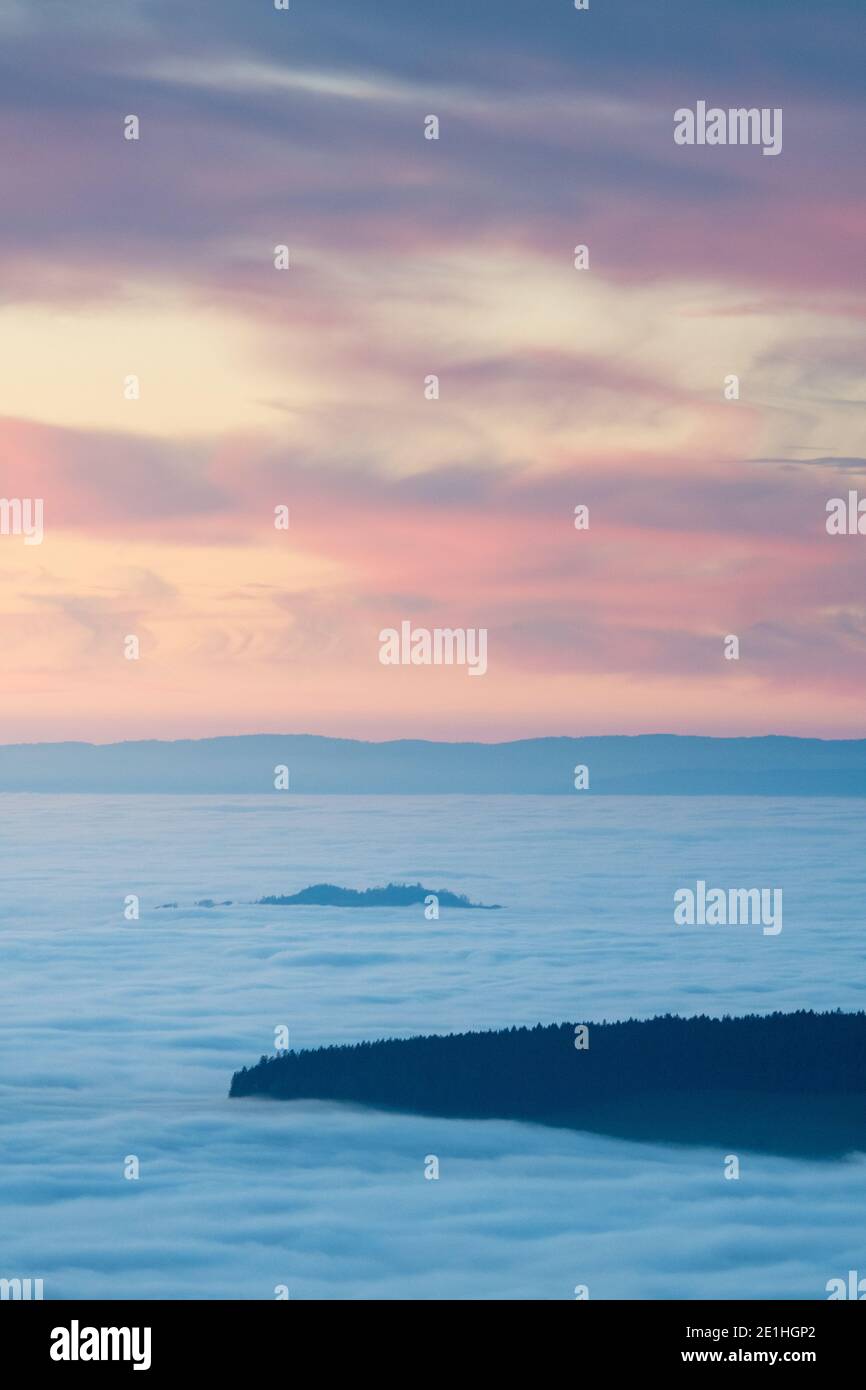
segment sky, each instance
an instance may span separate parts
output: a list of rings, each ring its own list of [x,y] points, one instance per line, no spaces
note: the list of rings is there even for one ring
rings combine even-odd
[[[862,7],[853,3],[596,0],[579,12],[566,0],[382,1],[296,0],[283,12],[266,0],[92,0],[87,4],[6,0],[0,16],[3,213],[0,223],[0,495],[44,501],[43,543],[0,533],[0,714],[3,742],[187,737],[268,731],[450,739],[651,732],[864,736],[866,537],[827,534],[826,502],[865,487]],[[673,112],[697,104],[783,110],[783,149],[675,144]],[[487,630],[487,673],[473,680],[465,667],[382,665],[379,632],[411,625]],[[574,529],[575,506],[589,507],[589,529]],[[588,246],[589,268],[575,269],[575,245]],[[139,117],[139,139],[123,138],[128,115]],[[739,637],[739,660],[725,659],[727,636]],[[289,529],[274,527],[277,507],[289,507]],[[739,399],[725,399],[728,376],[739,377]],[[439,118],[438,140],[424,138],[429,115]],[[289,247],[289,269],[273,264],[280,245]]]

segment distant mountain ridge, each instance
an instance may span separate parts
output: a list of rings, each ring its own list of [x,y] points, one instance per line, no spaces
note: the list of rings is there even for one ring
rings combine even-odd
[[[98,745],[76,742],[0,746],[0,791],[51,792],[235,794],[446,794],[679,795],[866,796],[866,740],[825,740],[772,736],[725,738],[667,734],[540,738],[494,743],[399,740],[376,743],[312,735],[261,734],[178,741],[140,741]],[[279,766],[289,767],[289,791],[274,792],[275,770]],[[576,792],[574,771],[579,764],[588,767],[589,789]]]

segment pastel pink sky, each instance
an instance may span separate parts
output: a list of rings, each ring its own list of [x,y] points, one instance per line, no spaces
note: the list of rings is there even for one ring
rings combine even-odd
[[[0,495],[44,499],[44,543],[0,535],[1,741],[186,737],[263,731],[484,740],[545,734],[672,732],[866,736],[866,537],[827,535],[826,500],[866,487],[862,164],[862,46],[855,8],[839,3],[815,34],[813,6],[792,0],[782,43],[742,0],[724,23],[707,0],[688,7],[659,52],[646,5],[629,0],[617,15],[496,4],[496,23],[447,3],[434,22],[388,0],[362,23],[348,0],[316,12],[99,0],[64,19],[11,3],[0,21],[5,70],[0,405]],[[673,145],[673,110],[696,102],[784,107],[784,152]],[[488,629],[488,672],[379,664],[379,631],[413,625]],[[122,139],[126,114],[139,114],[141,140]],[[440,140],[422,138],[426,114],[439,114]],[[573,269],[575,244],[590,246],[590,269]],[[291,269],[274,269],[274,246],[290,246]],[[724,660],[725,635],[739,636],[741,660]],[[124,379],[140,378],[140,400],[124,399]],[[572,525],[579,503],[590,507],[589,530]],[[140,660],[124,659],[127,635],[139,637]],[[289,531],[274,528],[277,506],[290,507]],[[724,399],[728,375],[740,377],[740,399]],[[427,375],[439,376],[440,399],[425,399]]]

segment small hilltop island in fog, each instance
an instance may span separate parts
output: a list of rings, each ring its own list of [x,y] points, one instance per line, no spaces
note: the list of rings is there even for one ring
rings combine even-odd
[[[256,905],[279,906],[332,906],[352,908],[401,907],[425,902],[430,898],[435,898],[440,906],[476,910],[498,910],[501,905],[473,903],[465,896],[442,889],[428,889],[418,883],[413,885],[390,883],[386,886],[361,890],[345,888],[330,884],[313,885],[292,895],[269,896],[258,899]]]
[[[866,796],[866,740],[828,740],[775,736],[724,738],[662,734],[628,736],[546,737],[496,743],[401,740],[373,742],[299,734],[258,734],[192,740],[127,742],[102,745],[75,743],[0,745],[0,791],[104,793],[272,794],[524,794],[597,795],[667,795]],[[287,791],[275,793],[274,774],[277,767],[288,769]]]
[[[485,904],[472,902],[467,896],[444,889],[431,889],[419,884],[391,883],[386,886],[357,890],[326,883],[314,884],[291,895],[269,895],[256,900],[250,906],[332,906],[344,908],[364,908],[403,907],[435,900],[438,906],[464,910],[500,910],[501,904]],[[233,900],[217,900],[205,898],[194,903],[197,908],[214,908],[235,906]],[[157,910],[178,909],[177,901],[157,905]]]
[[[730,1018],[662,1016],[645,1021],[552,1025],[374,1041],[282,1053],[234,1073],[229,1096],[284,1100],[317,1099],[452,1118],[519,1120],[590,1131],[638,1141],[721,1146],[726,1154],[751,1149],[780,1154],[828,1158],[866,1150],[866,1013],[796,1011]]]

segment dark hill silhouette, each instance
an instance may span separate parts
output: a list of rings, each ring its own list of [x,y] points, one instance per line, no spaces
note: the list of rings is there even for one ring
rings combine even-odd
[[[390,883],[385,887],[370,888],[363,890],[349,889],[330,884],[315,884],[293,895],[264,897],[258,900],[256,905],[301,906],[333,906],[354,908],[385,907],[400,907],[424,902],[431,894],[437,898],[440,906],[478,910],[497,910],[501,905],[486,905],[472,902],[464,895],[458,895],[444,889],[428,889],[419,884],[402,884]]]
[[[455,1118],[505,1118],[577,1128],[639,1140],[717,1145],[733,1153],[749,1148],[779,1153],[830,1157],[866,1147],[866,1013],[800,1011],[730,1018],[660,1016],[650,1020],[589,1024],[589,1049],[576,1049],[574,1023],[386,1040],[281,1054],[234,1073],[229,1096],[332,1100]]]

